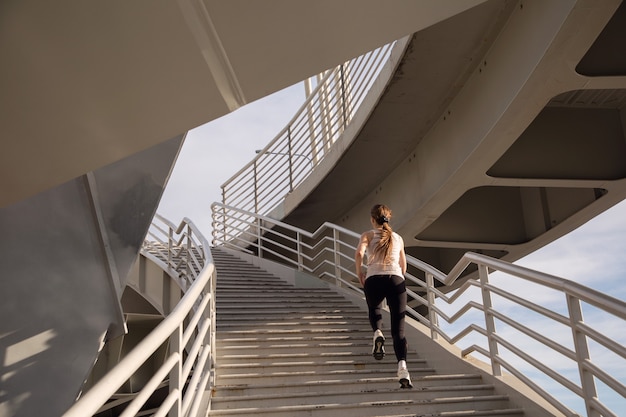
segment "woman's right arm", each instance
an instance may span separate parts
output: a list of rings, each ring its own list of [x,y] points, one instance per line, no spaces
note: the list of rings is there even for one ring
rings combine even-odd
[[[365,280],[365,273],[362,267],[364,257],[368,242],[367,232],[361,235],[355,254],[355,271],[358,278],[362,286],[364,286]]]

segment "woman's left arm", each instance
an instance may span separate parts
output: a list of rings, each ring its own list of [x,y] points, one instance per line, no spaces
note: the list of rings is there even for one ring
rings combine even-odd
[[[403,277],[406,273],[407,269],[407,262],[406,257],[403,240],[400,237],[401,246],[402,244],[401,249],[399,255],[399,264],[402,271],[402,272]]]

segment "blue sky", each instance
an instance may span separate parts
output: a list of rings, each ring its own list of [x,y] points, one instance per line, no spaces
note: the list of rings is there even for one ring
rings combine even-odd
[[[197,226],[206,231],[206,236],[210,241],[211,221],[210,204],[222,201],[220,186],[256,156],[255,150],[265,147],[292,118],[305,99],[303,84],[297,84],[247,105],[218,119],[196,128],[189,132],[180,153],[157,212],[176,224],[184,217],[189,217]]]

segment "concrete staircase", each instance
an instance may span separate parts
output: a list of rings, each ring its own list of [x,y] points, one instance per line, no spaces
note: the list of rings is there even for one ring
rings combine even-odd
[[[396,363],[388,331],[387,356],[378,362],[371,355],[372,334],[365,309],[329,287],[297,287],[225,251],[212,249],[217,271],[217,356],[216,387],[213,395],[210,416],[385,416],[524,416],[523,409],[511,408],[508,396],[496,394],[492,385],[484,383],[479,374],[437,374],[414,347],[409,347],[408,363],[414,389],[400,389],[396,376]]]

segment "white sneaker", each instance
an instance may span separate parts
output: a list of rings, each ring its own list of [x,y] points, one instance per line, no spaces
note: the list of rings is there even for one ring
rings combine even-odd
[[[385,355],[384,347],[384,343],[385,339],[383,334],[381,330],[377,329],[374,333],[373,340],[373,348],[372,353],[373,357],[377,360],[382,360]]]
[[[398,378],[401,388],[413,388],[408,370],[405,368],[399,368],[397,374]]]

